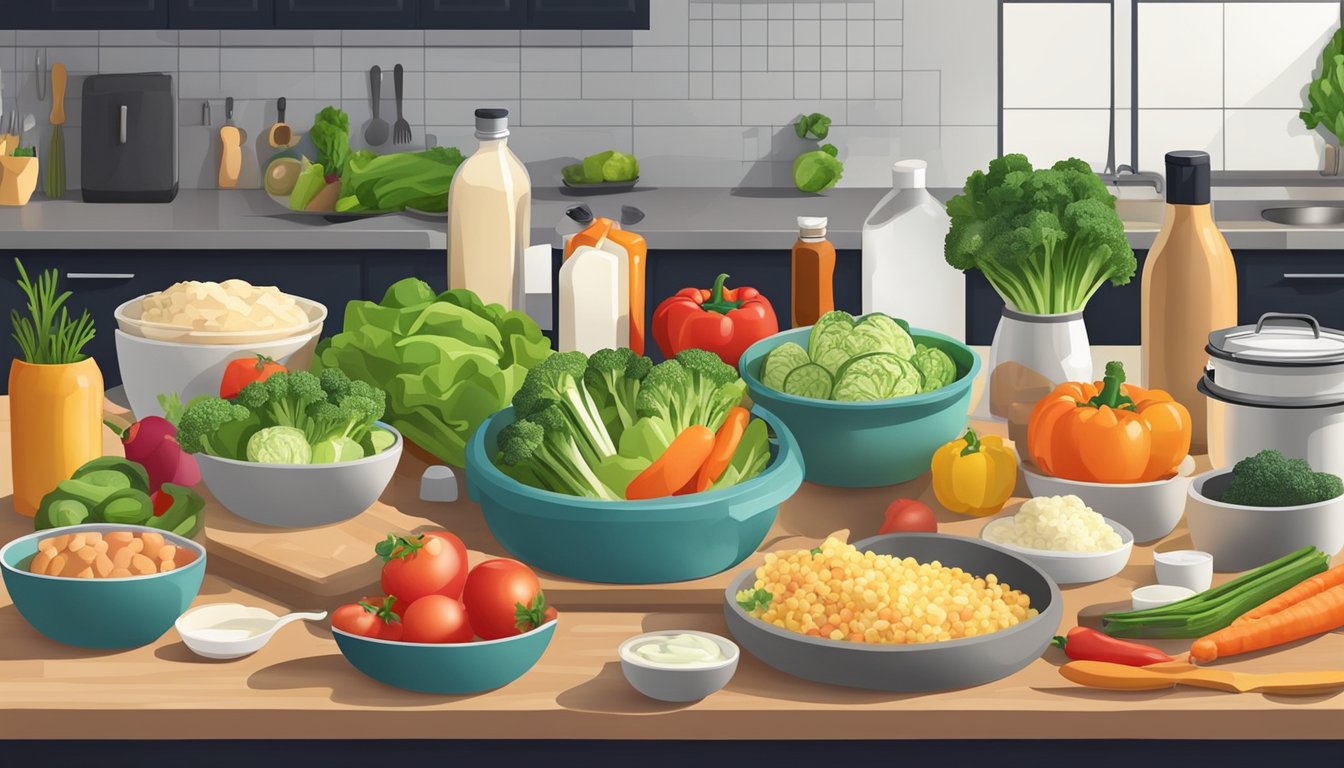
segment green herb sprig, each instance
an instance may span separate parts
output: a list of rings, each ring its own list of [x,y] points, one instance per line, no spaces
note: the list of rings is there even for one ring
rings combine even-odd
[[[57,284],[59,274],[56,269],[49,269],[39,275],[35,285],[30,279],[22,263],[15,259],[19,274],[18,286],[26,297],[29,317],[22,316],[17,309],[11,309],[12,335],[19,345],[23,359],[30,364],[52,365],[71,364],[85,359],[82,349],[95,337],[95,326],[87,308],[78,319],[73,319],[65,305],[72,294],[68,291],[58,293]]]

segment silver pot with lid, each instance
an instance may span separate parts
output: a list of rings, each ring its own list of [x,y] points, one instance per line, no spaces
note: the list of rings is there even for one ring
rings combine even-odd
[[[1209,356],[1209,377],[1223,394],[1250,402],[1273,403],[1291,407],[1322,406],[1344,402],[1344,331],[1325,328],[1311,315],[1272,312],[1263,314],[1257,323],[1219,330],[1210,334],[1206,351]]]

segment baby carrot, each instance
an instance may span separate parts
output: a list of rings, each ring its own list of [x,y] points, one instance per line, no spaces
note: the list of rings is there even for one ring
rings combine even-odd
[[[1328,589],[1262,618],[1233,625],[1199,639],[1191,647],[1190,656],[1193,661],[1207,662],[1220,658],[1276,646],[1333,630],[1344,625],[1344,584]]]
[[[1236,619],[1233,625],[1253,620],[1257,620],[1267,617],[1301,601],[1344,583],[1344,563],[1307,579],[1295,586],[1249,611]]]
[[[716,435],[713,449],[690,483],[677,493],[693,493],[706,491],[727,469],[748,425],[750,415],[748,410],[738,405],[731,409]]]
[[[672,495],[692,479],[711,453],[715,445],[715,433],[703,425],[692,425],[678,435],[660,457],[631,481],[626,489],[626,498],[630,500],[659,498]]]

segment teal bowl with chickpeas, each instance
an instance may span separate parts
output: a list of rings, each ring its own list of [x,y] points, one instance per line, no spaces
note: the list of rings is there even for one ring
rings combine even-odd
[[[87,649],[127,649],[147,645],[159,639],[189,607],[198,594],[205,573],[206,553],[204,547],[189,539],[149,527],[114,524],[88,524],[33,532],[0,547],[0,570],[6,590],[19,613],[39,633],[59,643]],[[162,537],[163,545],[173,547],[174,568],[162,572],[161,548],[135,552],[151,562],[143,568],[130,569],[136,575],[95,577],[99,559],[96,554],[87,561],[88,572],[81,568],[78,575],[52,575],[32,572],[43,541],[94,533],[104,536],[128,533],[142,540],[148,533]],[[67,560],[82,558],[78,551],[61,550]],[[157,572],[142,573],[152,564]],[[77,566],[61,569],[67,573]]]

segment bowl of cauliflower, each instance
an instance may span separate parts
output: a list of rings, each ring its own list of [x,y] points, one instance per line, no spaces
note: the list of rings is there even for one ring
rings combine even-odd
[[[1107,579],[1119,573],[1127,564],[1134,545],[1134,534],[1121,524],[1106,518],[1090,508],[1076,495],[1034,497],[1023,503],[1015,514],[995,518],[982,528],[981,539],[1004,547],[1024,557],[1043,570],[1059,585],[1083,584]]]
[[[1187,455],[1173,477],[1143,483],[1112,484],[1078,481],[1046,475],[1028,460],[1018,462],[1029,491],[1033,496],[1077,496],[1107,519],[1119,522],[1130,530],[1138,543],[1146,543],[1156,541],[1170,534],[1178,524],[1186,507],[1186,498],[1195,466],[1193,458]]]

